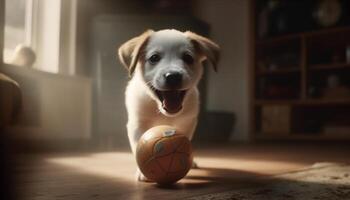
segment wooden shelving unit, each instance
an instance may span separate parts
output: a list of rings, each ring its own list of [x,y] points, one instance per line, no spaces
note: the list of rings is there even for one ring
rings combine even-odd
[[[313,31],[304,32],[300,33],[288,34],[265,39],[256,39],[256,45],[270,45],[279,43],[283,42],[287,40],[290,40],[304,38],[312,38],[312,37],[324,35],[331,34],[343,33],[349,31],[349,27],[345,26],[346,27],[338,27],[326,29],[317,30]]]
[[[348,99],[306,99],[304,100],[300,99],[294,100],[265,100],[257,99],[255,100],[255,104],[256,106],[271,105],[286,105],[301,106],[306,105],[310,106],[327,105],[350,105],[350,100]]]
[[[339,140],[350,139],[350,95],[327,95],[330,79],[334,76],[340,79],[342,91],[350,90],[350,61],[346,59],[345,50],[350,47],[350,26],[336,27],[270,37],[262,39],[257,39],[256,28],[257,10],[255,0],[251,0],[251,23],[250,82],[250,109],[251,135],[253,139],[284,140]],[[287,122],[288,129],[284,128]],[[348,134],[344,133],[349,130]]]
[[[298,67],[293,67],[285,69],[269,70],[263,70],[257,71],[257,75],[275,75],[282,74],[295,73],[300,72],[300,68]]]
[[[311,70],[327,70],[344,69],[350,69],[350,63],[334,63],[332,64],[322,64],[310,65],[309,68]]]

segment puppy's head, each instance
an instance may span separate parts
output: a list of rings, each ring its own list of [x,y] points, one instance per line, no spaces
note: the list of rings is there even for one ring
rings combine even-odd
[[[219,46],[208,39],[191,32],[182,32],[175,30],[162,30],[156,32],[149,30],[139,36],[132,39],[123,44],[119,49],[118,53],[120,59],[123,64],[129,71],[131,77],[135,71],[140,75],[147,86],[150,95],[158,104],[159,110],[164,114],[168,116],[177,115],[182,109],[183,101],[189,91],[197,85],[203,73],[203,69],[202,65],[205,60],[209,61],[215,70],[219,57]]]

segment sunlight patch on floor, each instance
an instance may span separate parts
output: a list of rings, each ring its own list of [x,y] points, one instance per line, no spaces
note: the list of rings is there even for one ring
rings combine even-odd
[[[113,152],[109,153],[97,153],[86,155],[80,156],[58,157],[47,158],[46,160],[47,162],[76,169],[82,172],[101,176],[111,178],[115,178],[129,180],[133,180],[136,168],[136,164],[133,157],[131,153],[121,152]]]
[[[199,156],[194,158],[200,168],[190,170],[187,179],[183,179],[182,182],[210,182],[212,177],[226,177],[224,176],[234,177],[251,176],[252,174],[261,175],[271,175],[299,169],[304,165],[292,162],[280,161],[245,159],[210,157]],[[131,153],[125,152],[109,152],[107,153],[94,153],[86,155],[70,156],[67,157],[63,156],[50,157],[45,160],[52,164],[68,167],[83,173],[91,174],[103,177],[122,179],[128,181],[134,181],[135,177],[136,163],[134,158]]]

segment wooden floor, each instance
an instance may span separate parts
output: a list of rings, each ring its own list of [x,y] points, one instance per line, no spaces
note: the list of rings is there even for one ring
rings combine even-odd
[[[22,199],[49,200],[56,199],[84,200],[97,199],[110,200],[123,199],[183,199],[188,197],[241,188],[257,184],[259,179],[268,176],[300,169],[311,165],[316,162],[349,162],[350,144],[322,144],[318,144],[236,144],[202,147],[197,145],[195,153],[195,158],[200,168],[191,170],[185,178],[172,187],[162,188],[152,183],[140,183],[134,181],[134,173],[136,165],[130,153],[126,151],[104,152],[32,154],[20,155],[16,165],[17,182],[17,193]]]

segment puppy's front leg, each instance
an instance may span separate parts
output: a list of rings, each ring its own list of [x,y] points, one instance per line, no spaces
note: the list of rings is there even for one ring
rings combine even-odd
[[[136,156],[136,150],[137,144],[139,140],[142,135],[142,132],[137,128],[129,128],[129,125],[128,128],[128,137],[131,149],[134,156]]]
[[[138,142],[143,133],[148,129],[140,127],[130,123],[128,123],[127,128],[129,141],[131,148],[133,154],[136,159],[136,150]],[[135,178],[137,181],[150,182],[151,182],[151,180],[145,177],[142,173],[138,167],[137,168]]]
[[[188,122],[186,123],[181,123],[183,124],[182,127],[183,127],[188,131],[188,135],[187,136],[190,141],[192,141],[193,136],[197,125],[197,117],[193,118],[192,120],[188,120]],[[194,169],[198,169],[199,167],[197,163],[193,160],[191,168]]]

